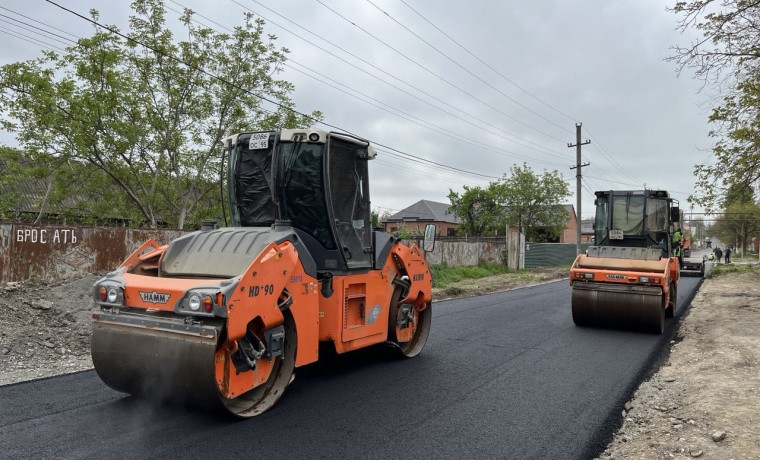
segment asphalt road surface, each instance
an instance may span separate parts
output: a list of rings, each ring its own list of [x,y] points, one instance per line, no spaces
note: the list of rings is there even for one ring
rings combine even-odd
[[[277,405],[264,415],[247,420],[175,406],[162,406],[123,395],[106,387],[93,371],[0,387],[0,458],[246,458],[459,458],[591,458],[600,452],[620,423],[623,404],[667,348],[676,321],[668,320],[664,336],[622,331],[579,328],[572,324],[568,281],[560,281],[539,286],[483,296],[434,303],[433,329],[424,352],[412,360],[395,360],[387,349],[362,350],[342,356],[324,354],[319,363],[297,370],[297,376]],[[676,320],[683,315],[701,280],[682,277]]]

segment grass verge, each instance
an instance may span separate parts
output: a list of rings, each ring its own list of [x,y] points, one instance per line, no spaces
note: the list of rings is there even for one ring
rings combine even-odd
[[[722,264],[716,264],[710,272],[709,277],[721,276],[726,274],[747,273],[760,273],[760,269],[757,264],[732,263],[730,264],[720,263]]]
[[[446,264],[431,265],[431,269],[433,276],[433,287],[440,288],[444,288],[448,287],[454,283],[460,282],[467,279],[477,279],[495,275],[505,274],[509,272],[508,268],[502,264],[482,264],[477,266],[461,267],[451,267]]]

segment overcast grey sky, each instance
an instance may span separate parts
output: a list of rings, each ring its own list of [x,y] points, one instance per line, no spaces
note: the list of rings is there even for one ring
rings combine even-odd
[[[531,1],[305,0],[283,2],[272,0],[167,0],[166,6],[178,12],[185,6],[198,12],[198,21],[217,29],[241,25],[244,11],[251,11],[267,20],[266,31],[277,36],[279,45],[290,49],[290,63],[279,77],[295,83],[294,99],[300,112],[323,111],[325,122],[402,152],[474,174],[409,161],[400,154],[382,147],[370,170],[372,205],[377,210],[395,212],[421,199],[445,202],[450,189],[461,193],[463,186],[483,186],[509,172],[511,165],[526,163],[535,171],[558,170],[568,182],[572,195],[565,201],[575,205],[575,149],[566,145],[575,142],[575,122],[583,123],[583,160],[592,164],[584,169],[582,217],[593,216],[593,190],[657,188],[668,189],[688,212],[687,196],[695,191],[693,164],[711,161],[707,119],[710,112],[709,93],[698,93],[701,86],[689,73],[677,78],[675,64],[666,61],[674,44],[688,45],[692,38],[675,31],[677,17],[664,9],[674,3],[651,0],[626,1],[592,0],[573,2],[557,0]],[[21,33],[61,47],[54,37],[17,28],[18,13],[33,18],[41,29],[69,37],[59,30],[82,37],[92,33],[90,24],[42,0],[0,0],[0,64],[37,57],[43,46],[22,37]],[[86,15],[91,7],[100,10],[102,22],[125,28],[130,11],[128,1],[60,0],[61,4]],[[1,134],[0,142],[13,143],[8,134]],[[179,13],[168,11],[169,20],[175,20]]]

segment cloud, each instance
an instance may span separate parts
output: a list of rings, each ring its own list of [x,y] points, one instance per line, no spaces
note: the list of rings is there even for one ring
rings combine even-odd
[[[671,190],[683,202],[694,187],[693,164],[704,160],[711,143],[707,136],[707,109],[699,106],[707,98],[698,92],[700,84],[686,75],[677,79],[675,65],[664,61],[674,43],[687,43],[690,38],[675,33],[676,19],[660,2],[501,2],[491,1],[472,4],[450,1],[430,3],[396,0],[299,2],[251,1],[230,2],[166,1],[173,10],[188,6],[204,16],[227,27],[242,24],[243,5],[270,20],[267,31],[278,36],[278,43],[290,49],[295,68],[285,68],[280,76],[296,84],[294,98],[300,111],[322,110],[326,122],[379,143],[429,160],[485,175],[501,177],[512,164],[526,162],[535,170],[560,170],[575,191],[575,150],[566,147],[575,141],[575,122],[583,122],[583,137],[593,142],[583,148],[583,157],[592,164],[583,170],[590,188],[635,188],[656,186]],[[424,198],[444,202],[449,189],[460,190],[463,184],[485,185],[489,180],[415,164],[381,153],[371,171],[372,205],[399,209]],[[74,34],[90,34],[89,24],[40,0],[13,4],[9,9]],[[129,11],[125,5],[78,0],[65,5],[86,15],[90,7],[100,8],[103,22],[126,28]],[[40,47],[16,38],[3,37],[9,45],[0,50],[2,64],[38,56]],[[352,97],[293,69],[307,67],[363,94]],[[593,212],[592,196],[584,189],[584,216]],[[370,98],[392,107],[383,110],[360,100]],[[430,23],[455,40],[458,46]]]

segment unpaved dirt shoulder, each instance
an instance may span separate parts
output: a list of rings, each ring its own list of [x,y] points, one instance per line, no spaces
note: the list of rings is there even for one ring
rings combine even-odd
[[[0,287],[0,385],[69,373],[92,368],[90,353],[91,315],[95,308],[92,298],[92,286],[101,275],[83,275],[75,279],[53,283],[36,280],[19,283],[8,283]]]
[[[621,407],[622,426],[600,458],[633,459],[703,458],[716,459],[760,459],[760,345],[760,270],[756,269],[753,273],[731,274],[706,279],[692,303],[688,314],[682,321],[666,362],[648,381],[643,382],[626,407]]]

